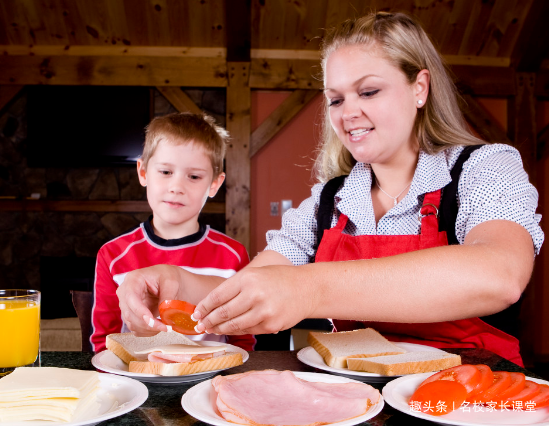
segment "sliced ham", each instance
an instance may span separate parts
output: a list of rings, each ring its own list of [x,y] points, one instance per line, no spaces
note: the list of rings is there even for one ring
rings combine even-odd
[[[298,378],[290,371],[263,370],[213,378],[212,384],[217,394],[216,404],[220,413],[227,421],[239,424],[259,426],[264,425],[285,425],[314,426],[337,422],[356,417],[365,414],[371,406],[380,400],[380,392],[367,384],[359,383],[333,383],[309,382]]]
[[[169,354],[163,353],[159,351],[155,351],[148,354],[148,359],[150,362],[173,363],[186,363],[201,360],[222,356],[225,354],[225,351],[218,352],[205,354]]]

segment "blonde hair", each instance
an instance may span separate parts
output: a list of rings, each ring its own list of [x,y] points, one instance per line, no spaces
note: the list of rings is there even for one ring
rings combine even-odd
[[[486,143],[473,135],[464,119],[459,107],[457,90],[446,68],[440,55],[423,29],[414,19],[402,13],[376,12],[360,18],[346,21],[326,33],[321,48],[322,69],[325,74],[327,60],[332,53],[341,47],[356,45],[374,45],[395,66],[403,72],[410,84],[414,83],[419,72],[424,69],[430,71],[430,84],[428,97],[423,107],[418,109],[415,125],[415,132],[420,149],[430,154],[436,153],[455,145],[473,145]],[[322,141],[315,165],[316,176],[322,182],[337,176],[350,173],[356,161],[338,138],[330,123],[328,104],[325,99],[325,114],[322,132]]]
[[[141,159],[143,162],[143,168],[146,168],[150,159],[153,155],[160,141],[165,140],[170,143],[178,145],[192,142],[201,146],[205,149],[210,158],[215,178],[223,172],[223,164],[229,135],[227,131],[221,127],[215,124],[215,120],[210,116],[206,114],[195,114],[184,112],[182,113],[172,113],[167,115],[154,118],[145,129],[146,134],[143,153]]]

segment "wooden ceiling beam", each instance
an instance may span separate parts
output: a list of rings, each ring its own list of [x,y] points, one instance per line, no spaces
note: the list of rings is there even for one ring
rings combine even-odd
[[[41,84],[74,85],[108,85],[209,87],[223,87],[227,86],[226,65],[225,58],[198,57],[107,56],[11,56],[0,56],[0,84],[29,85]]]
[[[252,157],[264,146],[294,117],[320,92],[317,90],[295,90],[276,110],[271,113],[251,135],[249,156]]]
[[[157,90],[167,99],[174,108],[180,112],[190,112],[194,114],[200,114],[203,112],[184,91],[177,87],[169,86],[156,86]]]

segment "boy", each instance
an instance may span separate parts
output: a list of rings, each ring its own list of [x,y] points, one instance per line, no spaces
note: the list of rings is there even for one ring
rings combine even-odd
[[[104,350],[107,334],[129,331],[122,319],[116,291],[127,273],[133,270],[160,264],[176,265],[196,274],[215,275],[228,278],[249,263],[248,255],[243,245],[221,233],[198,222],[198,216],[208,197],[214,197],[224,180],[223,162],[229,133],[215,124],[211,116],[186,113],[174,113],[153,119],[147,127],[143,154],[136,164],[140,183],[147,188],[147,198],[153,214],[149,219],[136,228],[108,242],[99,250],[96,267],[91,343],[95,353]],[[194,340],[215,340],[237,345],[248,351],[253,350],[256,341],[253,335],[235,336],[220,336],[204,334],[188,337]]]

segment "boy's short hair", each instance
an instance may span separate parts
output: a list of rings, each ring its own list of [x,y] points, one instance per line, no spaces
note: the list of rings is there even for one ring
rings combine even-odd
[[[160,141],[165,140],[172,144],[178,145],[193,142],[203,147],[206,151],[210,158],[215,178],[223,172],[223,162],[225,155],[227,142],[229,138],[228,132],[221,127],[215,124],[215,120],[210,116],[206,114],[196,114],[185,112],[180,113],[172,113],[167,115],[154,118],[145,129],[146,134],[143,152],[141,159],[143,163],[143,167],[146,168],[150,159],[153,155]]]

